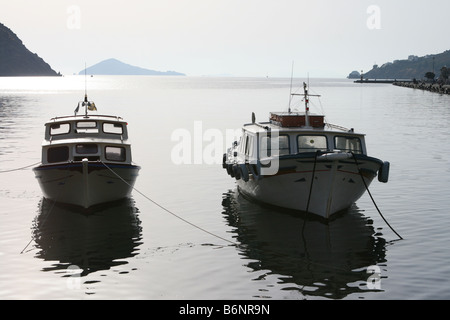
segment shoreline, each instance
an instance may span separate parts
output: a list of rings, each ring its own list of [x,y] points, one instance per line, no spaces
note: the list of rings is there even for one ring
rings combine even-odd
[[[354,83],[362,83],[360,84],[369,83],[386,84],[386,83],[391,84],[397,82],[411,82],[414,80],[407,80],[381,79],[362,79],[358,80],[355,80]]]
[[[450,94],[450,85],[448,84],[431,83],[425,82],[407,82],[397,81],[392,83],[394,84],[392,85],[403,87],[416,89],[443,94]]]

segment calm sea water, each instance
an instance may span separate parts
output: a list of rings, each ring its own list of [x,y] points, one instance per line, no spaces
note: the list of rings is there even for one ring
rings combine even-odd
[[[101,208],[88,215],[44,200],[29,166],[40,161],[40,149],[45,121],[54,116],[71,114],[84,95],[85,79],[79,75],[57,78],[0,78],[0,299],[259,299],[263,300],[326,299],[450,299],[450,257],[449,180],[450,97],[388,85],[359,85],[347,80],[327,79],[310,79],[311,93],[322,94],[320,100],[313,101],[312,111],[325,112],[329,122],[352,128],[365,134],[369,154],[391,163],[390,181],[384,185],[375,180],[370,188],[377,205],[389,223],[404,239],[400,240],[382,219],[367,193],[353,207],[328,224],[303,219],[291,213],[267,208],[248,201],[237,194],[235,184],[218,163],[212,163],[211,145],[219,148],[219,159],[229,144],[228,133],[251,121],[251,112],[255,112],[258,121],[266,121],[270,111],[284,111],[288,108],[290,80],[265,78],[155,77],[87,77],[88,97],[95,102],[100,113],[120,115],[128,121],[134,161],[142,167],[132,199]],[[191,153],[182,164],[177,164],[175,149],[181,142],[179,133],[190,139]],[[301,86],[303,79],[294,79],[293,90]],[[149,199],[166,208],[170,213],[153,203]]]

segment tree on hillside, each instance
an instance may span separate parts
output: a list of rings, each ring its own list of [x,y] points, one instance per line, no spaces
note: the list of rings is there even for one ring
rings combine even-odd
[[[432,80],[435,78],[435,73],[431,72],[427,72],[425,75],[426,78],[431,81]]]
[[[443,80],[447,80],[448,79],[450,74],[450,70],[446,67],[444,67],[446,66],[442,67],[440,71],[441,73],[439,78]]]

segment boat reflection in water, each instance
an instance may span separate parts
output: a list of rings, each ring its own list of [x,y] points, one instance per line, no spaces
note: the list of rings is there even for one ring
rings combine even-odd
[[[87,213],[77,208],[57,203],[43,198],[39,204],[39,210],[33,224],[33,237],[39,251],[36,256],[47,261],[57,261],[52,266],[42,269],[46,271],[53,271],[66,270],[71,266],[75,266],[82,270],[81,276],[85,276],[93,272],[104,270],[121,265],[128,264],[127,259],[138,254],[138,247],[142,244],[141,227],[141,222],[138,217],[139,210],[135,207],[133,199],[125,199],[106,205],[95,207]]]
[[[269,275],[274,275],[278,277],[277,283],[286,290],[298,290],[303,297],[321,297],[335,299],[342,299],[351,294],[366,292],[381,289],[374,286],[371,278],[369,286],[367,281],[371,275],[367,269],[385,263],[385,240],[377,235],[370,219],[364,216],[355,205],[328,223],[300,216],[296,213],[265,207],[247,200],[237,190],[229,191],[223,195],[224,215],[230,226],[234,228],[235,239],[240,245],[237,249],[243,252],[244,259],[252,260],[246,265],[255,271],[267,271],[266,275],[256,280],[263,280]],[[269,288],[261,289],[261,296],[270,295]]]

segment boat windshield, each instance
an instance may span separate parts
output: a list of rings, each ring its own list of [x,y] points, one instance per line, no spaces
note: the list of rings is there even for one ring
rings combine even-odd
[[[361,142],[360,138],[356,137],[340,136],[335,136],[334,140],[335,142],[335,148],[339,150],[361,154],[362,152]]]
[[[60,162],[68,161],[69,157],[69,148],[66,146],[60,146],[58,147],[52,147],[47,150],[47,160],[49,163],[53,163]]]
[[[98,133],[97,121],[81,121],[76,123],[76,128],[77,128],[76,132],[79,133]]]
[[[321,151],[327,151],[327,140],[326,136],[316,135],[300,135],[297,137],[298,153]]]
[[[50,135],[54,136],[56,135],[60,135],[69,133],[71,127],[69,123],[58,123],[54,124],[51,124],[50,129]]]
[[[123,134],[123,128],[122,124],[118,123],[112,123],[107,122],[103,123],[103,132],[106,133],[115,134],[119,134],[119,135]]]
[[[120,161],[122,162],[126,160],[126,151],[124,147],[107,146],[106,148],[105,146],[105,157],[107,160],[116,161]]]
[[[262,157],[271,156],[274,149],[274,147],[272,144],[272,140],[271,136],[263,136],[262,138],[261,136],[260,154]],[[290,153],[290,145],[289,136],[287,135],[280,135],[278,138],[278,155],[282,156],[283,155],[289,155]]]

